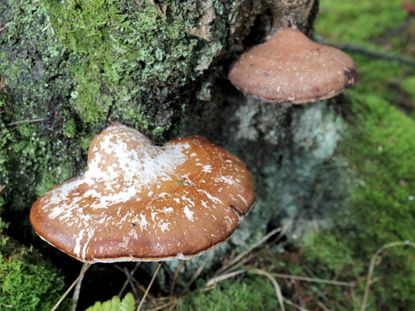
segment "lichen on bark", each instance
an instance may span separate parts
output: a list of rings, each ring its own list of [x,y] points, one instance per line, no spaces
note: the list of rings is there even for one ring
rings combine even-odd
[[[138,5],[132,1],[115,1],[111,0],[89,1],[73,1],[69,0],[60,2],[51,0],[44,1],[53,28],[65,48],[76,57],[74,72],[76,86],[71,94],[71,100],[84,123],[97,126],[105,124],[108,119],[123,119],[141,130],[164,126],[161,116],[158,123],[143,115],[141,110],[159,104],[169,101],[170,95],[192,78],[190,69],[196,61],[194,50],[197,44],[197,39],[186,34],[190,26],[191,19],[187,19],[188,12],[180,7],[167,6],[163,11],[162,7],[145,0]]]

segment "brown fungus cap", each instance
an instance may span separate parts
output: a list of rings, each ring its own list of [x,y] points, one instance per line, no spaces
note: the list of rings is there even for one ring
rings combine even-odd
[[[330,98],[340,93],[346,88],[351,86],[357,81],[357,74],[353,60],[347,55],[338,49],[313,42],[300,31],[288,28],[279,31],[270,39],[266,42],[256,46],[244,53],[234,64],[229,74],[229,79],[234,86],[244,93],[270,102],[289,102],[298,104]]]
[[[190,137],[173,140],[160,147],[152,145],[148,139],[136,130],[120,125],[109,127],[95,137],[89,148],[87,170],[82,176],[68,181],[55,187],[34,203],[30,215],[31,224],[40,237],[69,255],[82,261],[93,262],[164,260],[175,258],[186,258],[196,255],[225,240],[230,236],[244,216],[248,213],[255,199],[252,177],[243,162],[232,154],[200,137]]]

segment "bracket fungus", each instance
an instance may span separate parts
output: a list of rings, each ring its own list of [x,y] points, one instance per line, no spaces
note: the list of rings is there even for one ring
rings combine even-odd
[[[249,211],[255,200],[254,187],[251,175],[242,161],[222,148],[209,143],[206,139],[197,136],[172,140],[163,146],[152,145],[149,139],[134,129],[121,125],[112,125],[95,137],[89,147],[87,170],[83,175],[58,185],[36,201],[31,209],[30,218],[33,227],[40,237],[67,254],[83,262],[148,261],[159,261],[176,258],[186,259],[199,254],[228,238],[236,228],[238,224]]]
[[[346,54],[338,49],[313,42],[299,30],[288,28],[279,30],[267,41],[252,48],[243,54],[233,65],[229,74],[229,78],[232,84],[246,95],[253,96],[271,102],[290,102],[294,104],[299,104],[321,100],[333,97],[354,84],[357,80],[357,74],[353,60]]]

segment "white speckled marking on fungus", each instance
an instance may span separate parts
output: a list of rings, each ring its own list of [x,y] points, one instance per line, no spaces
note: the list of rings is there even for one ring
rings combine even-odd
[[[235,229],[241,217],[249,212],[255,200],[252,177],[242,161],[222,148],[209,143],[206,139],[199,137],[182,138],[171,141],[162,146],[154,146],[145,136],[133,129],[122,125],[112,125],[95,137],[89,148],[87,170],[83,175],[55,187],[35,202],[32,208],[30,218],[35,231],[45,240],[54,246],[81,261],[94,262],[164,260],[175,258],[190,258],[227,239]]]

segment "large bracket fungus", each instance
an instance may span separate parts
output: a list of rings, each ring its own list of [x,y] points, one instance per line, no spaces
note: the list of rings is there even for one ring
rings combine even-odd
[[[313,42],[308,37],[298,30],[289,28],[285,28],[277,31],[269,40],[252,48],[243,54],[233,65],[229,74],[229,78],[232,84],[245,94],[271,102],[290,102],[294,104],[299,104],[321,100],[333,97],[340,93],[346,88],[351,86],[357,81],[357,74],[353,60],[345,53],[335,48]]]
[[[250,209],[255,201],[254,187],[251,175],[242,161],[232,154],[200,137],[192,137],[175,139],[162,146],[154,146],[147,138],[137,131],[122,125],[112,125],[96,136],[89,147],[87,171],[81,176],[68,181],[55,187],[34,203],[30,215],[32,225],[41,238],[76,259],[86,262],[139,261],[162,260],[177,258],[187,258],[194,256],[227,239]]]

